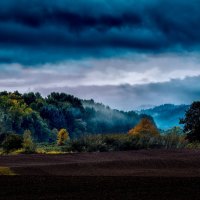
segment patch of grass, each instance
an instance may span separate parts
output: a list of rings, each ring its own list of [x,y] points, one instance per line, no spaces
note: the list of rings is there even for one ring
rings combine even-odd
[[[67,152],[63,151],[63,147],[61,146],[59,146],[56,144],[41,143],[39,143],[41,144],[38,144],[36,149],[36,153],[41,154],[62,154]]]
[[[200,142],[192,142],[194,143],[189,143],[186,147],[186,148],[191,149],[200,149]]]
[[[67,152],[55,151],[48,151],[50,152],[46,152],[46,154],[52,155],[65,154]]]
[[[0,167],[0,175],[6,175],[10,176],[17,175],[8,167]]]
[[[13,150],[8,152],[3,150],[0,150],[0,155],[16,155],[23,154],[27,154],[27,153],[24,148],[20,148],[20,149]]]
[[[10,155],[16,155],[24,153],[24,149],[20,148],[22,149],[18,149],[13,151],[8,154]]]
[[[4,155],[4,152],[2,148],[0,148],[0,155]]]

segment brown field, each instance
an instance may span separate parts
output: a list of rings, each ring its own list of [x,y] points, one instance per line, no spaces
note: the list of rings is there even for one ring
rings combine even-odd
[[[190,200],[200,199],[200,151],[196,150],[142,150],[138,151],[117,152],[101,153],[83,153],[59,155],[19,155],[15,156],[9,155],[0,157],[0,167],[9,167],[11,171],[18,176],[1,176],[0,181],[1,185],[0,190],[0,200],[13,199],[114,199],[119,199],[123,200],[130,199],[177,199],[175,200],[184,199]]]

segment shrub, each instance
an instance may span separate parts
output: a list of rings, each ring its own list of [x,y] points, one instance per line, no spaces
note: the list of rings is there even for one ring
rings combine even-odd
[[[141,148],[145,148],[147,147],[143,144],[144,142],[145,141],[141,141],[141,136],[131,136],[124,134],[119,134],[113,135],[115,134],[111,135],[97,135],[81,137],[81,138],[73,140],[70,141],[67,148],[69,150],[67,151],[84,152],[95,152],[95,151],[99,152],[114,151],[133,150],[139,149]]]
[[[36,152],[40,154],[48,154],[52,152],[62,153],[64,150],[63,151],[63,146],[59,146],[54,144],[44,143],[38,143],[37,146]]]
[[[166,149],[177,148],[183,148],[187,146],[188,145],[188,141],[184,138],[186,138],[185,134],[184,134],[182,129],[179,127],[174,127],[164,132],[164,135],[162,137],[162,141],[163,145]]]
[[[36,146],[33,141],[31,135],[31,131],[29,130],[25,130],[23,136],[23,144],[24,152],[27,153],[34,153],[36,149]]]
[[[116,151],[136,150],[143,149],[157,149],[166,148],[164,149],[173,148],[182,148],[187,146],[187,140],[185,140],[183,136],[170,134],[166,135],[151,136],[147,134],[148,135],[139,135],[117,134],[111,134],[109,135],[94,135],[82,137],[78,139],[72,140],[69,142],[65,148],[66,151],[81,152],[89,152]]]
[[[197,141],[190,143],[187,144],[186,148],[191,149],[200,149],[200,143]]]
[[[16,134],[11,133],[13,134],[9,134],[5,139],[2,144],[3,150],[8,153],[9,152],[13,150],[19,149],[23,147],[22,146],[23,141],[21,136]]]
[[[102,152],[107,151],[106,145],[104,144],[102,140],[102,136],[100,135],[91,136],[87,135],[88,136],[83,136],[77,139],[74,139],[70,141],[65,149],[68,151],[79,152],[91,152],[100,151]]]

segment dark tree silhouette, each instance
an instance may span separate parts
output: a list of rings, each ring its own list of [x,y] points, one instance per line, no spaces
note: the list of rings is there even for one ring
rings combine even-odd
[[[193,102],[189,109],[187,110],[185,114],[185,118],[180,120],[180,123],[183,124],[184,124],[184,131],[187,135],[187,139],[190,141],[200,141],[200,103],[198,100],[197,102]]]

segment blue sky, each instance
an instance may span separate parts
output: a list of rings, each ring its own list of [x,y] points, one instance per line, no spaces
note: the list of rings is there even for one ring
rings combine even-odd
[[[187,104],[200,99],[200,16],[199,8],[200,4],[199,0],[117,0],[42,0],[17,0],[1,0],[0,5],[0,90],[7,90],[12,91],[17,90],[21,92],[38,91],[45,95],[53,91],[60,91],[73,94],[81,98],[93,99],[109,105],[114,108],[129,110],[137,108],[143,105],[157,105],[165,103]]]

